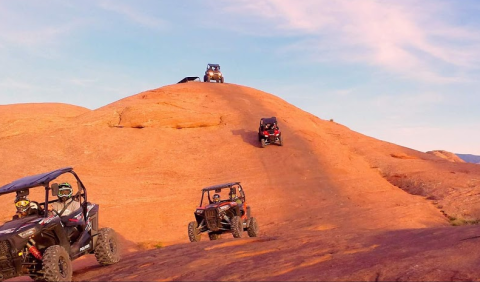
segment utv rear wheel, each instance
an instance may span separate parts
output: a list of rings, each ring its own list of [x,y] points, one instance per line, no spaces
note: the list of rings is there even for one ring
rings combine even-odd
[[[198,223],[195,221],[193,221],[189,223],[188,228],[188,236],[191,242],[199,242],[201,239],[201,233],[199,229],[198,228]]]
[[[98,233],[97,244],[94,251],[96,259],[97,259],[98,263],[104,266],[107,265],[111,265],[116,263],[120,261],[120,255],[117,236],[115,231],[110,228],[101,228]]]
[[[65,249],[61,246],[57,245],[54,245],[47,248],[43,255],[42,264],[43,264],[42,269],[44,273],[44,277],[37,280],[46,281],[72,281],[72,264],[69,255]]]
[[[220,80],[221,83],[224,83],[224,78],[223,76]]]
[[[248,225],[247,232],[249,237],[257,237],[258,231],[258,225],[256,220],[253,216],[250,220],[249,227]]]
[[[260,141],[261,143],[261,147],[264,148],[266,147],[266,143],[265,139],[262,138]]]
[[[212,242],[214,240],[218,240],[220,238],[220,234],[216,233],[209,233],[208,236],[209,234],[209,238]]]
[[[283,146],[283,140],[282,136],[279,136],[279,145],[282,146]]]
[[[232,233],[234,238],[241,238],[244,230],[243,229],[243,225],[242,220],[240,216],[234,216],[231,221],[231,227]]]

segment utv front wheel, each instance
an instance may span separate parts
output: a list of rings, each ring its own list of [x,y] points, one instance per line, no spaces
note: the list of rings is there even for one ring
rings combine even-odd
[[[221,83],[224,83],[224,78],[223,76],[220,80]]]
[[[189,223],[188,228],[188,236],[190,241],[193,242],[199,242],[201,239],[201,233],[199,229],[198,228],[198,223],[195,221],[193,221]]]
[[[266,143],[265,139],[262,138],[260,141],[261,141],[261,147],[264,148],[266,147]]]
[[[257,237],[258,231],[258,225],[256,220],[253,216],[250,220],[249,227],[248,225],[247,232],[249,237]]]
[[[49,246],[44,253],[42,261],[43,266],[42,269],[44,273],[43,281],[72,281],[72,264],[69,255],[65,249],[61,246],[57,245]]]
[[[234,216],[231,221],[231,227],[232,233],[234,238],[241,238],[244,230],[243,229],[243,225],[242,220],[240,216]]]
[[[279,145],[282,146],[283,146],[283,137],[281,136],[279,136]]]
[[[212,242],[214,240],[218,240],[220,238],[220,234],[216,233],[209,233],[208,236],[209,234],[209,238]]]
[[[98,233],[97,244],[94,251],[97,262],[103,266],[114,264],[120,261],[120,255],[117,236],[115,231],[110,228],[101,228]]]

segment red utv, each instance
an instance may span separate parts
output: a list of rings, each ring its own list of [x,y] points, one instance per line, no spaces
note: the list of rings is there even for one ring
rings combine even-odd
[[[261,118],[260,121],[259,129],[258,134],[258,139],[261,144],[262,149],[263,148],[270,144],[277,144],[283,147],[283,143],[282,134],[278,126],[277,120],[275,116],[270,118]]]
[[[249,237],[256,237],[258,233],[258,227],[256,219],[251,216],[251,210],[246,201],[245,194],[240,182],[233,182],[207,187],[202,189],[202,196],[200,204],[194,213],[195,221],[188,223],[188,236],[191,242],[197,242],[201,240],[201,234],[207,232],[209,236],[210,240],[216,240],[224,233],[232,233],[234,238],[241,238],[246,230]]]

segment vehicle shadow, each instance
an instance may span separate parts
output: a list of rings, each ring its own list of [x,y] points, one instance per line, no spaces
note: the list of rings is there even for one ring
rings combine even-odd
[[[80,275],[91,278],[95,276],[95,274],[91,274],[88,272],[97,270],[104,269],[104,266],[101,266],[97,261],[95,255],[86,255],[77,259],[72,262],[73,266],[73,277],[75,282],[76,276]],[[126,258],[130,253],[135,253],[141,250],[138,244],[125,238],[125,237],[118,233],[117,234],[117,246],[119,249],[122,257],[120,261],[123,261],[125,256]]]
[[[247,130],[243,129],[236,129],[238,130],[233,130],[231,131],[233,135],[240,135],[245,143],[247,143],[256,147],[260,147],[260,143],[258,140],[258,132],[256,131]]]

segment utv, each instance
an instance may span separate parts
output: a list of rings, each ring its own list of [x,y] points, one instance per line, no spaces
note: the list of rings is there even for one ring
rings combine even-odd
[[[281,146],[283,146],[283,141],[281,132],[278,126],[276,117],[272,117],[270,118],[262,118],[260,119],[260,123],[258,131],[258,139],[260,143],[262,148],[263,148],[267,145],[275,143]]]
[[[207,187],[202,189],[202,196],[200,204],[194,213],[195,221],[188,223],[188,236],[191,242],[197,242],[201,240],[201,233],[208,232],[210,240],[216,240],[224,233],[232,233],[234,238],[242,238],[243,231],[247,231],[249,237],[256,237],[258,233],[258,227],[256,219],[251,216],[250,206],[247,205],[243,189],[239,181]]]
[[[220,65],[216,64],[207,64],[207,68],[205,72],[204,78],[204,82],[211,82],[209,81],[214,80],[218,83],[219,82],[224,83],[224,78],[220,70]]]
[[[72,261],[84,255],[94,253],[98,262],[102,265],[110,265],[118,262],[120,258],[116,232],[109,228],[98,229],[98,219],[99,205],[87,201],[87,190],[78,176],[70,166],[49,172],[22,178],[0,187],[0,195],[16,192],[19,196],[28,196],[30,188],[41,187],[45,188],[45,198],[44,202],[29,201],[38,207],[33,214],[23,217],[15,216],[13,220],[7,222],[0,226],[0,281],[6,279],[19,276],[28,276],[37,281],[72,281]],[[49,191],[54,196],[58,195],[58,183],[50,183],[62,174],[71,173],[78,183],[78,192],[72,197],[80,203],[80,208],[66,216],[62,216],[63,210],[59,212],[53,210],[48,212],[48,205],[57,201],[59,199],[49,200]]]

